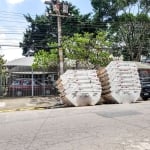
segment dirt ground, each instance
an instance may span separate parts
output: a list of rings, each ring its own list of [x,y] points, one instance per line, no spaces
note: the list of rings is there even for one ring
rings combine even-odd
[[[9,109],[13,109],[30,108],[52,108],[63,107],[63,105],[60,98],[57,96],[50,96],[48,97],[21,97],[17,98],[19,97],[13,98],[0,98],[0,110]]]

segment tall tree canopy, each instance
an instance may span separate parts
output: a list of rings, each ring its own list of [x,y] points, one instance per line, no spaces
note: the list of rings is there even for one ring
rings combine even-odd
[[[62,36],[67,36],[70,41],[72,37],[74,41],[78,36],[80,37],[90,39],[90,42],[94,42],[90,37],[94,38],[99,30],[102,29],[110,32],[107,35],[107,40],[111,39],[114,43],[112,47],[113,48],[112,53],[117,55],[120,54],[124,55],[125,60],[135,60],[139,61],[141,54],[148,55],[150,48],[150,20],[149,16],[150,8],[150,0],[94,0],[90,0],[94,10],[94,14],[91,18],[91,14],[81,15],[78,9],[69,2],[69,13],[74,16],[70,16],[62,18]],[[58,39],[57,34],[57,18],[54,16],[49,15],[49,16],[42,15],[40,16],[38,15],[34,18],[29,15],[29,14],[24,16],[29,24],[25,32],[22,43],[21,42],[19,46],[23,48],[23,55],[26,55],[31,49],[35,53],[42,49],[46,51],[50,51],[57,48],[57,45],[46,44],[56,42],[56,44]],[[82,49],[84,53],[83,43],[82,42],[80,50]],[[89,38],[87,32],[93,34],[89,34]],[[47,8],[48,13],[50,8]],[[78,51],[76,50],[74,54]],[[80,56],[76,57],[79,58]]]
[[[148,15],[144,14],[137,14],[136,16],[132,14],[124,14],[119,17],[120,22],[119,20],[117,23],[112,24],[112,29],[113,31],[111,36],[113,37],[114,41],[114,51],[113,51],[116,55],[121,54],[124,56],[124,60],[139,61],[140,61],[141,55],[143,55],[148,56],[148,55],[150,52],[150,18]]]
[[[124,57],[124,60],[129,60],[140,61],[141,54],[142,55],[147,55],[149,54],[150,46],[150,19],[148,14],[150,11],[150,1],[148,0],[96,0],[91,0],[91,3],[94,9],[95,14],[94,15],[94,21],[101,24],[105,30],[106,29],[109,22],[110,37],[113,39],[114,43],[112,52],[116,55],[121,55],[121,53]]]
[[[126,8],[127,7],[135,3],[136,3],[137,0],[127,0],[129,1],[123,0],[91,0],[91,3],[94,9],[95,14],[94,17],[95,21],[100,22],[105,22],[116,21],[118,17],[119,13],[120,12]]]
[[[23,49],[23,55],[26,55],[29,50],[34,50],[35,52],[39,50],[40,49],[44,48],[45,50],[48,49],[47,44],[48,41],[50,40],[54,40],[54,37],[53,39],[52,34],[50,37],[50,32],[51,32],[49,19],[44,15],[40,16],[37,15],[34,20],[29,14],[25,16],[26,19],[29,24],[29,25],[24,34],[23,41],[24,42],[20,43],[20,47],[24,48]]]
[[[29,15],[25,15],[25,18],[29,24],[24,34],[23,41],[20,45],[23,49],[23,55],[26,55],[29,50],[33,50],[35,52],[39,51],[41,49],[47,50],[48,51],[54,47],[48,47],[47,43],[53,42],[57,42],[57,17],[49,15],[48,16],[44,15],[38,16],[40,15],[36,15],[36,17],[34,18],[28,14]],[[81,15],[78,9],[70,3],[69,4],[69,13],[70,13],[74,16],[71,16],[65,17],[61,19],[62,23],[62,36],[71,36],[75,33],[91,32],[95,32],[95,28],[93,27],[91,17],[90,19],[91,14]],[[49,11],[48,7],[47,10],[48,11]]]

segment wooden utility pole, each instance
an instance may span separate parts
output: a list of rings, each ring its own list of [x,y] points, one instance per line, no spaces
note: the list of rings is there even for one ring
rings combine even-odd
[[[60,12],[57,16],[57,21],[58,35],[58,45],[59,59],[60,75],[64,73],[64,63],[63,56],[63,52],[61,44],[62,34],[61,23],[61,19]]]
[[[61,19],[61,17],[67,17],[68,11],[68,5],[63,3],[64,2],[60,2],[59,0],[46,0],[45,3],[45,4],[52,5],[53,11],[57,14],[49,14],[52,16],[56,16],[57,18],[57,24],[58,40],[58,45],[59,61],[59,69],[60,67],[59,73],[60,75],[64,73],[64,65],[63,54],[62,45],[61,47],[62,34]],[[61,8],[63,13],[64,13],[63,16],[60,12],[60,8]],[[62,7],[62,8],[60,7],[61,5]]]

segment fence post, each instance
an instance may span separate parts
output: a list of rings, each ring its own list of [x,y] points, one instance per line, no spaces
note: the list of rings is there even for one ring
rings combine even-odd
[[[33,66],[32,68],[32,98],[34,95],[34,86],[33,83],[34,85],[33,76]]]

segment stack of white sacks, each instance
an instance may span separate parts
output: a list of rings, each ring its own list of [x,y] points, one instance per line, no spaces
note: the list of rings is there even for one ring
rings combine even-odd
[[[102,85],[102,96],[105,102],[109,102],[108,103],[112,101],[112,102],[121,103],[127,103],[136,102],[140,96],[141,88],[139,77],[136,64],[134,62],[122,61],[113,61],[104,69],[102,69],[98,70],[98,75]]]
[[[101,95],[101,85],[99,81],[99,79],[97,75],[97,71],[95,70],[67,70],[64,74],[60,76],[59,80],[56,82],[59,93],[60,91],[60,96],[64,104],[76,106],[80,106],[95,105],[100,101]]]

